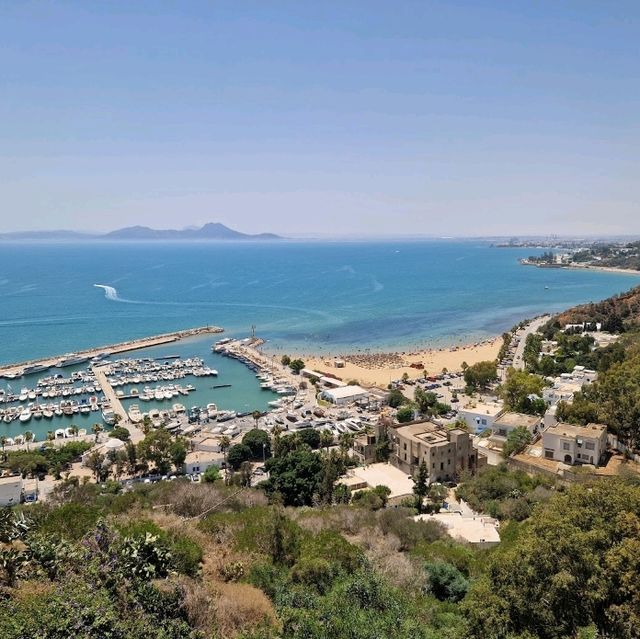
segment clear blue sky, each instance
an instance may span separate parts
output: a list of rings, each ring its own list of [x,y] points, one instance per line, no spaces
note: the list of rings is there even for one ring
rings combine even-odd
[[[246,232],[271,231],[287,234],[397,234],[640,233],[640,1],[547,0],[353,1],[117,1],[5,1],[0,3],[0,231],[43,228],[110,229],[138,223],[166,229],[217,220]]]

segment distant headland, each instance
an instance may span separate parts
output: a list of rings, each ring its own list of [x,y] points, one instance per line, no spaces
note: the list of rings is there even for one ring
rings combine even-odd
[[[234,230],[220,223],[208,223],[199,228],[187,228],[179,230],[169,229],[154,229],[143,226],[133,226],[119,229],[105,233],[85,233],[67,230],[35,231],[0,233],[0,240],[36,240],[81,241],[93,240],[110,241],[138,241],[179,240],[219,241],[238,240],[281,240],[285,238],[272,233],[248,234]]]

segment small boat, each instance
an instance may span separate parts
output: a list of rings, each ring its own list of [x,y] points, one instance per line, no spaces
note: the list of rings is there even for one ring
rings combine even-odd
[[[174,403],[172,407],[173,410],[175,414],[179,416],[182,415],[186,414],[186,410],[185,406],[179,403]]]
[[[211,419],[215,419],[217,416],[218,412],[217,405],[214,403],[208,403],[206,407],[208,416]]]
[[[164,399],[164,395],[162,390],[158,389],[157,388],[154,394],[154,399],[158,401],[163,401]]]
[[[138,404],[133,404],[130,408],[128,412],[129,419],[134,423],[138,423],[142,421],[144,417],[139,408]]]
[[[31,400],[35,400],[36,398],[36,393],[34,390],[30,390],[28,393],[28,399]]]
[[[102,412],[102,417],[104,422],[108,425],[114,425],[116,420],[114,411],[110,410],[112,409],[105,408]]]
[[[55,413],[51,410],[52,409],[48,407],[43,409],[42,414],[44,418],[48,419],[52,419]]]
[[[25,408],[20,414],[19,417],[19,421],[23,423],[27,422],[31,419],[32,415],[32,414],[29,408]]]

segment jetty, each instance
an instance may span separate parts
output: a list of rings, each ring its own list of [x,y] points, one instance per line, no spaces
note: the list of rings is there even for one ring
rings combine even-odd
[[[119,416],[118,426],[126,428],[130,433],[132,441],[136,442],[142,439],[144,435],[140,428],[131,422],[127,413],[119,398],[112,387],[107,378],[108,366],[93,366],[93,371],[97,382],[100,386],[105,397],[109,401],[112,411]]]
[[[204,326],[157,335],[104,346],[96,347],[79,351],[71,355],[90,359],[99,355],[106,356],[175,342],[182,339],[201,335],[222,333],[225,329],[215,326]],[[21,376],[26,367],[41,366],[48,368],[54,367],[61,359],[71,354],[65,354],[5,365],[0,365],[0,377],[7,376]]]

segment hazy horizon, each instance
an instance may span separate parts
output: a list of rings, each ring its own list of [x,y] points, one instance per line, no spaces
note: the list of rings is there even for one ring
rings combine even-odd
[[[640,234],[639,113],[640,101],[640,4],[632,2],[503,3],[496,0],[449,3],[434,1],[314,3],[209,2],[89,4],[73,0],[62,3],[5,3],[0,10],[4,98],[0,103],[0,185],[1,191],[0,232],[65,229],[99,232],[135,225],[177,229],[217,221],[244,233],[271,232],[294,238],[422,236],[483,237],[539,236],[602,237]]]

